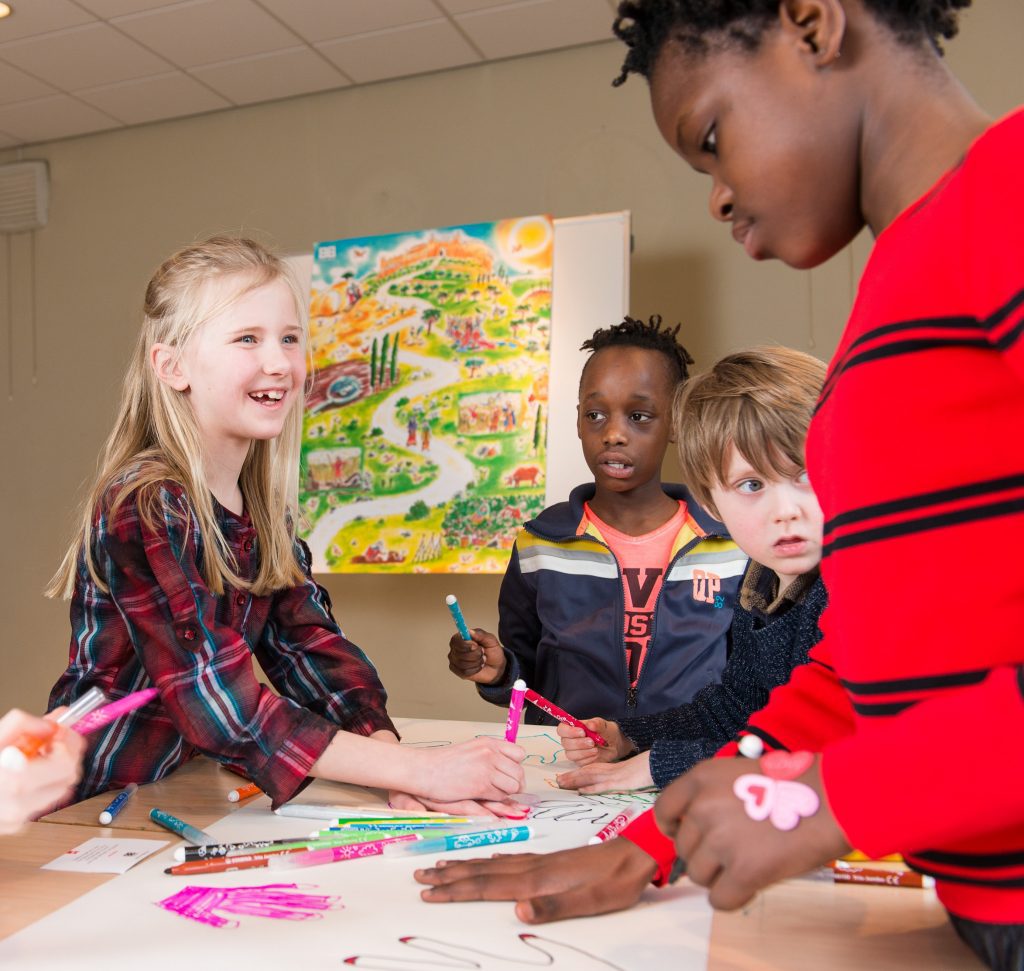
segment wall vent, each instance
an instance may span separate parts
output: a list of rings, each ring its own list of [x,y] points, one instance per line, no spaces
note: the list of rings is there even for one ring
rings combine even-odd
[[[0,165],[0,233],[17,233],[41,228],[47,224],[49,188],[48,166],[45,160],[31,160]]]

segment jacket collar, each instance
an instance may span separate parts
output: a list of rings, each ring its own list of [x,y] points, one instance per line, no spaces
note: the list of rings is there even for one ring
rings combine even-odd
[[[576,536],[584,515],[584,505],[596,494],[596,486],[592,481],[575,487],[571,492],[568,501],[555,504],[547,508],[538,516],[525,524],[525,528],[542,538],[553,541],[563,541]],[[719,538],[730,539],[724,524],[714,518],[697,503],[685,486],[674,483],[662,483],[662,490],[672,499],[685,501],[689,515],[706,535]]]

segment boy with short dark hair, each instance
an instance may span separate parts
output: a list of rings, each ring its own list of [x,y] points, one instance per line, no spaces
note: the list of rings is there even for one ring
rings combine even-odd
[[[558,776],[561,787],[588,792],[664,786],[733,738],[766,702],[772,689],[788,681],[794,668],[807,662],[809,649],[822,637],[816,623],[828,599],[819,573],[823,516],[805,470],[804,440],[825,375],[825,364],[810,356],[784,347],[765,347],[730,355],[688,382],[678,400],[675,434],[681,468],[692,494],[723,523],[750,561],[733,615],[728,660],[720,682],[705,686],[691,702],[656,714],[623,718],[620,722],[591,719],[586,724],[609,742],[609,748],[598,747],[577,727],[558,725],[567,756],[582,767]]]
[[[703,510],[684,487],[661,483],[661,464],[672,433],[673,400],[692,360],[677,340],[678,328],[662,328],[660,316],[645,322],[627,317],[619,325],[598,330],[582,347],[592,352],[581,374],[577,429],[594,482],[574,489],[568,501],[549,507],[520,531],[499,595],[499,639],[484,630],[474,630],[472,642],[452,636],[448,664],[455,675],[475,682],[483,699],[505,706],[517,678],[578,717],[599,715],[615,719],[651,713],[686,702],[722,673],[733,602],[747,561],[719,523]],[[551,719],[530,706],[526,718],[539,724]]]

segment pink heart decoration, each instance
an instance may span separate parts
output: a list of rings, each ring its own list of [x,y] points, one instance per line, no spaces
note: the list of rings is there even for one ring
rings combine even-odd
[[[753,821],[769,820],[774,827],[782,831],[793,830],[802,818],[812,816],[821,805],[817,793],[810,787],[802,783],[785,780],[778,780],[759,774],[745,774],[734,780],[733,793],[743,802],[744,810]]]
[[[734,794],[743,801],[745,811],[748,817],[756,821],[762,821],[767,818],[771,812],[774,802],[775,781],[765,776],[758,774],[745,774],[735,780],[733,788]]]
[[[787,831],[796,827],[801,818],[810,816],[816,813],[820,805],[820,800],[815,790],[803,783],[788,781],[777,782],[775,803],[771,811],[770,821],[778,830]]]
[[[765,754],[760,761],[760,767],[765,774],[774,779],[781,780],[791,780],[797,778],[810,768],[814,761],[814,754],[806,751],[790,752],[778,750]]]

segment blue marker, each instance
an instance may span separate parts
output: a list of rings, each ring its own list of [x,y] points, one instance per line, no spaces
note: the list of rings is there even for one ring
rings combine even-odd
[[[218,843],[218,839],[186,823],[170,814],[155,808],[150,811],[150,817],[153,821],[191,843],[195,845],[206,845]]]
[[[425,854],[481,847],[529,840],[533,835],[533,826],[516,826],[462,834],[457,834],[414,842],[388,845],[384,849],[384,855],[398,855]]]
[[[460,636],[465,640],[472,640],[471,634],[463,616],[461,609],[455,596],[453,595],[447,595],[445,601],[452,616]]]
[[[138,785],[134,783],[130,783],[126,788],[119,793],[99,815],[99,822],[103,825],[109,825],[124,807],[130,798],[138,790]]]

